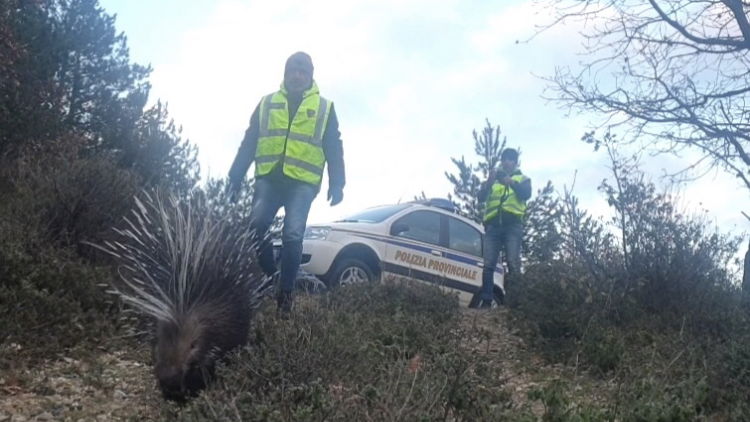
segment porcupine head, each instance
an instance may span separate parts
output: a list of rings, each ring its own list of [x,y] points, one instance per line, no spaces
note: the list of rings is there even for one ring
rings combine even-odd
[[[204,388],[213,376],[215,365],[229,351],[246,343],[248,334],[250,317],[250,304],[247,296],[236,291],[232,294],[225,294],[214,300],[193,306],[182,312],[175,312],[173,319],[157,321],[156,340],[153,352],[155,374],[164,397],[168,399],[180,401],[195,395]]]

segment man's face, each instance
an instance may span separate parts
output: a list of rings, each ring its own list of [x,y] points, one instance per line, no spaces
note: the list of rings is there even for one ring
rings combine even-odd
[[[295,65],[290,65],[286,71],[284,77],[284,83],[287,90],[290,94],[296,95],[300,95],[312,85],[312,75],[310,71],[303,67]]]
[[[501,161],[501,165],[504,171],[509,174],[516,170],[517,164],[516,160],[504,159],[502,160]]]

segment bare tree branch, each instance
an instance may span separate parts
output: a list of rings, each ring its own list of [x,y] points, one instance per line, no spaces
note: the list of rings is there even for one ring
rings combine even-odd
[[[550,83],[546,96],[573,111],[589,111],[601,116],[600,127],[608,131],[616,129],[628,136],[616,139],[618,143],[636,143],[654,152],[679,154],[687,148],[703,154],[685,168],[696,169],[720,168],[736,176],[750,191],[750,110],[747,106],[750,99],[750,26],[747,15],[750,3],[736,0],[550,0],[559,10],[555,24],[576,21],[584,25],[582,32],[586,41],[583,64],[575,71],[565,67],[556,69],[554,76],[547,79]]]
[[[744,41],[736,41],[731,39],[719,38],[704,38],[693,35],[682,25],[673,19],[661,9],[655,0],[649,0],[649,2],[653,8],[659,15],[661,19],[679,32],[688,39],[699,44],[728,46],[739,47],[743,47],[745,43]]]
[[[750,24],[745,13],[743,5],[740,1],[734,0],[724,0],[723,2],[732,12],[734,16],[743,35],[744,41],[746,46],[750,38]]]

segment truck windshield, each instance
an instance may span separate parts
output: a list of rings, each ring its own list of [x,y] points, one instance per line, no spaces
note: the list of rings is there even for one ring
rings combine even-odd
[[[393,205],[374,207],[349,216],[336,222],[346,222],[369,223],[379,223],[398,212],[410,206],[410,204],[399,204],[397,205]]]

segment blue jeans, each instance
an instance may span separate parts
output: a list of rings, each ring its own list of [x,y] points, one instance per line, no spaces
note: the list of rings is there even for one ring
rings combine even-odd
[[[258,243],[258,257],[260,265],[266,275],[273,276],[277,271],[271,243],[267,237],[268,230],[280,208],[284,207],[285,212],[282,236],[280,287],[281,291],[288,292],[292,291],[301,260],[302,252],[302,243],[309,211],[313,200],[317,194],[319,188],[310,184],[294,180],[282,175],[272,174],[255,180],[250,224]]]
[[[504,249],[507,265],[508,263],[508,273],[514,275],[520,272],[521,261],[520,257],[521,245],[521,240],[523,232],[523,224],[521,220],[507,219],[501,223],[497,222],[488,223],[485,227],[485,233],[483,245],[483,264],[482,285],[480,298],[485,301],[492,301],[494,297],[493,293],[494,279],[494,272],[498,262],[501,250]]]

